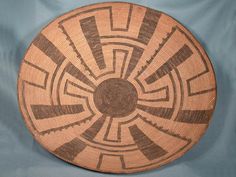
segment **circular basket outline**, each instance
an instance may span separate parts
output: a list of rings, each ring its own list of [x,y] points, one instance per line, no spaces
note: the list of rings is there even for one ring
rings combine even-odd
[[[35,135],[35,130],[32,130],[31,124],[30,126],[28,123],[29,122],[24,119],[28,128],[29,128],[34,137],[35,137],[40,144],[41,144],[40,139],[40,135],[39,137],[36,133]],[[176,20],[178,24],[179,25],[186,31],[190,34],[190,38],[193,38],[194,42],[193,43],[198,45],[200,46],[199,42],[192,36],[191,36],[192,34],[180,23]],[[176,156],[177,157],[171,160],[171,161],[176,159],[180,156],[181,156],[195,144],[197,143],[197,141],[193,144],[190,145],[192,146],[183,151]],[[83,9],[83,8],[91,6],[92,7],[99,4],[93,4],[95,5],[91,5],[83,7],[76,9],[65,14],[69,14],[73,12],[74,11],[76,12],[79,9]],[[204,52],[203,53],[203,55],[205,55],[204,59],[209,59],[206,53],[203,48],[200,47],[200,53]],[[18,90],[19,92],[19,87],[23,86],[20,80],[20,76],[18,76]],[[44,144],[41,145],[46,148],[48,150],[57,156],[59,155],[54,153],[56,152],[51,151],[45,144]],[[120,2],[108,2],[106,3],[102,3],[105,5],[118,3]],[[160,164],[161,165],[153,166],[151,164],[151,167],[146,169],[152,169],[164,164]],[[135,171],[132,171],[132,170],[129,172],[135,172],[143,171],[143,169],[142,168]],[[24,118],[25,118],[24,110],[21,110],[21,106],[20,108],[21,112]],[[175,20],[174,18],[169,16],[162,12],[158,11],[157,11],[169,17],[170,18]],[[81,164],[76,164],[78,165],[87,168],[91,170],[91,169],[90,167],[84,166]],[[209,67],[212,67],[210,60],[207,60]],[[58,157],[61,158],[64,160],[69,162],[70,163],[74,163],[72,162],[67,160],[60,156]],[[53,21],[49,23],[44,29],[48,27],[49,25],[54,23],[54,21]],[[102,171],[104,172],[109,172],[116,173],[116,171]],[[19,106],[20,104],[20,98],[19,94],[18,96]],[[130,171],[122,171],[122,173],[130,173],[128,172]],[[199,136],[201,137],[204,133],[205,131]],[[31,44],[27,51],[29,50],[32,44]],[[129,3],[121,3],[124,4],[131,4]],[[143,6],[132,4],[138,6],[143,7]],[[215,106],[215,104],[214,103],[214,108],[211,110],[214,110]],[[214,81],[215,79],[215,74],[213,74],[214,76]],[[215,93],[216,91],[216,86],[215,88]],[[96,170],[97,169],[92,169],[92,170]],[[61,18],[63,16],[62,14]],[[213,70],[212,70],[213,72],[215,71]],[[167,163],[163,163],[165,164]],[[103,170],[99,170],[101,171]],[[22,64],[21,65],[22,67]],[[21,69],[20,70],[21,72]],[[211,118],[211,115],[210,116]]]

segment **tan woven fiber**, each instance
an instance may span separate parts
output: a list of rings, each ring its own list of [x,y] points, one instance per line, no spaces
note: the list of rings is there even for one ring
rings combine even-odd
[[[207,55],[199,43],[187,29],[174,19],[162,12],[134,4],[117,2],[115,3],[102,3],[79,8],[60,16],[44,28],[33,41],[26,53],[21,65],[18,82],[18,95],[20,108],[26,124],[36,140],[46,149],[61,159],[78,166],[97,171],[115,173],[133,173],[153,169],[177,159],[197,143],[207,128],[215,106],[216,96],[216,82],[213,68]]]

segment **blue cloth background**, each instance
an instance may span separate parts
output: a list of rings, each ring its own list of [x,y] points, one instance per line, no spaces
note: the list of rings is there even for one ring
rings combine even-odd
[[[218,95],[217,104],[213,120],[206,134],[197,145],[184,156],[170,164],[158,169],[142,173],[130,175],[133,176],[143,176],[152,177],[156,176],[167,177],[236,177],[236,65],[236,0],[181,0],[177,1],[173,0],[133,0],[132,2],[136,3],[164,11],[177,19],[192,31],[205,48],[211,59],[215,69],[216,73],[218,88]],[[24,53],[35,35],[39,32],[41,28],[57,16],[72,9],[92,3],[101,2],[100,0],[95,1],[89,0],[85,1],[73,0],[0,0],[0,177],[76,177],[103,176],[104,174],[94,172],[76,167],[68,164],[55,157],[42,148],[37,142],[35,142],[27,129],[18,110],[16,85],[19,66]],[[109,173],[104,176],[114,176]]]

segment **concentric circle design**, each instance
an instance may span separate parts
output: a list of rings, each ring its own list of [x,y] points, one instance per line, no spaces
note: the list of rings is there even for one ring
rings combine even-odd
[[[197,142],[206,130],[215,105],[216,87],[214,72],[208,57],[201,46],[189,31],[171,17],[159,11],[133,4],[132,3],[102,3],[76,9],[56,19],[41,31],[33,41],[25,55],[19,74],[18,89],[19,105],[26,124],[38,142],[48,150],[60,158],[66,161],[82,167],[98,171],[117,173],[132,173],[155,168],[168,163],[181,156]]]

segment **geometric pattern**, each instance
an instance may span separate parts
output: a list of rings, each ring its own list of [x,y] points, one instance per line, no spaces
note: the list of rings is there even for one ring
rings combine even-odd
[[[57,18],[43,29],[33,41],[26,53],[22,62],[18,80],[18,97],[20,108],[26,124],[36,140],[49,151],[67,162],[86,168],[98,171],[116,173],[131,173],[156,168],[177,159],[197,143],[207,128],[215,106],[216,96],[216,82],[213,68],[206,53],[199,43],[187,29],[174,19],[166,14],[146,7],[129,3],[114,2],[96,4],[76,9]]]

